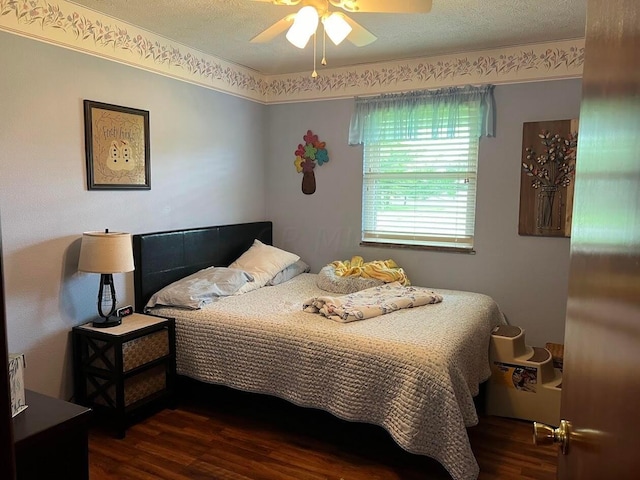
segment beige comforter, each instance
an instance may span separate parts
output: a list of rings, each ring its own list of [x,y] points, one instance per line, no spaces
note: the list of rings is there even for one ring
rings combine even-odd
[[[477,423],[478,419],[472,397],[478,393],[480,383],[490,376],[488,352],[491,329],[504,321],[497,304],[488,296],[466,292],[437,290],[444,297],[442,302],[422,308],[400,310],[364,321],[341,323],[304,312],[301,307],[304,300],[326,293],[316,287],[316,274],[303,274],[283,284],[224,299],[195,311],[166,308],[154,310],[155,314],[176,318],[177,373],[202,381],[230,386],[238,389],[275,395],[299,405],[323,409],[343,419],[377,424],[386,429],[400,446],[413,453],[430,456],[442,463],[455,480],[476,478],[479,470],[469,444],[466,428]]]

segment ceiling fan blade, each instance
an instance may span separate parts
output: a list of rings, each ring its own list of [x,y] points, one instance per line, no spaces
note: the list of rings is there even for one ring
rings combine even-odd
[[[358,23],[353,20],[345,15],[344,18],[348,24],[352,27],[352,31],[350,33],[347,38],[350,42],[359,47],[367,45],[377,40],[377,37]]]
[[[384,0],[329,0],[330,4],[350,12],[375,13],[428,13],[432,7],[432,0],[398,0],[394,1]]]
[[[290,14],[285,17],[272,25],[251,39],[249,43],[265,43],[272,40],[279,35],[287,30],[292,24],[296,14]]]

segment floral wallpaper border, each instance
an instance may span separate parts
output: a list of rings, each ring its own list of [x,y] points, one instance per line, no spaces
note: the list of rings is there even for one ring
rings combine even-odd
[[[422,88],[435,88],[468,84],[490,83],[494,84],[581,77],[584,59],[584,39],[580,39],[458,54],[323,70],[314,80],[308,72],[282,75],[264,75],[252,70],[203,53],[113,18],[62,0],[50,2],[43,0],[0,0],[0,30],[20,35],[133,66],[216,90],[262,103],[283,103],[385,93]]]
[[[317,78],[313,79],[307,73],[272,76],[268,77],[267,103],[324,98],[377,94],[418,89],[475,84],[497,84],[581,77],[584,60],[584,39],[567,41],[442,56],[341,68],[320,72]]]

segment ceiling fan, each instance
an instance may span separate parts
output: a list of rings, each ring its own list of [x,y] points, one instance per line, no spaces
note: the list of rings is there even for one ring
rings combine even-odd
[[[278,5],[292,6],[301,5],[299,12],[288,15],[251,39],[250,43],[266,43],[287,30],[287,40],[299,48],[304,48],[312,35],[316,33],[319,21],[323,24],[324,31],[336,46],[342,42],[345,38],[358,47],[367,45],[376,40],[376,36],[344,13],[329,10],[329,6],[341,9],[350,13],[426,13],[431,10],[432,0],[398,0],[394,1],[384,0],[253,0]]]

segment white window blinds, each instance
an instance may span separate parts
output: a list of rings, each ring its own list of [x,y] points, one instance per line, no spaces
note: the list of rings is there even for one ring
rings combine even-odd
[[[450,89],[426,94],[379,97],[380,102],[372,107],[370,98],[367,106],[356,111],[362,116],[352,119],[351,141],[364,144],[362,216],[362,241],[379,243],[472,249],[475,222],[476,177],[479,137],[487,132],[487,119],[493,124],[492,118],[486,116],[485,108],[486,102],[478,95],[464,95],[471,87],[463,89]],[[357,133],[354,129],[354,122],[362,128],[361,142],[357,142]]]

